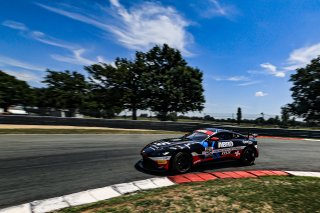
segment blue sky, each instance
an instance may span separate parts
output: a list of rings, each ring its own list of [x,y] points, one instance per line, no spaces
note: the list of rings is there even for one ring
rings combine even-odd
[[[111,63],[117,56],[131,58],[136,50],[146,51],[154,45],[165,43],[180,50],[190,65],[197,67],[203,71],[206,102],[204,113],[233,113],[240,106],[245,114],[257,114],[263,112],[270,115],[280,114],[280,107],[291,101],[289,76],[296,68],[305,66],[310,60],[320,54],[320,0],[303,1],[299,0],[243,0],[239,1],[223,0],[190,0],[182,1],[166,0],[162,1],[88,0],[79,1],[63,0],[59,1],[39,0],[12,0],[0,2],[0,69],[37,87],[42,86],[40,82],[47,68],[55,70],[74,70],[84,73],[83,66],[99,62]]]

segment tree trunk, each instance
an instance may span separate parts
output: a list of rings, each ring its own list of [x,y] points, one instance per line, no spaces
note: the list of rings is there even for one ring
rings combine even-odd
[[[137,110],[138,109],[134,108],[132,110],[132,120],[137,120]]]
[[[8,112],[9,105],[8,107],[8,105],[4,105],[3,108],[3,109],[5,113]]]
[[[168,120],[167,116],[168,112],[159,112],[158,116],[159,120],[163,121],[167,121]]]

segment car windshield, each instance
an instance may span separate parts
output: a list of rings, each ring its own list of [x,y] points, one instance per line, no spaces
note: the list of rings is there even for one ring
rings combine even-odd
[[[190,139],[194,141],[201,141],[205,140],[208,136],[207,134],[200,132],[195,131],[195,132],[190,133],[182,137],[185,139]]]

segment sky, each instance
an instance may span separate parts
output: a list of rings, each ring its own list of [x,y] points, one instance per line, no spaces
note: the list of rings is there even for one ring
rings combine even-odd
[[[203,82],[206,101],[203,113],[236,113],[237,107],[241,107],[244,114],[257,114],[274,115],[279,114],[282,106],[292,101],[290,89],[293,84],[288,81],[297,68],[306,66],[311,60],[320,54],[320,0],[314,0],[195,0],[186,0],[182,1],[170,0],[157,1],[149,0],[137,0],[133,1],[123,0],[84,0],[80,1],[62,0],[58,1],[40,0],[12,0],[0,2],[0,69],[36,87],[43,87],[41,81],[47,69],[59,71],[70,70],[85,74],[84,66],[99,62],[112,63],[117,56],[133,59],[135,51],[148,51],[153,45],[166,43],[175,48],[179,49],[189,65],[200,69],[204,73]]]

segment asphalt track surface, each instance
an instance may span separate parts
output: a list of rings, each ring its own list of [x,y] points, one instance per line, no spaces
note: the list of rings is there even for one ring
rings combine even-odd
[[[6,207],[36,200],[53,197],[124,182],[128,182],[167,174],[152,174],[141,171],[134,166],[140,159],[139,152],[146,144],[157,139],[169,137],[174,137],[174,135],[0,135],[0,209]],[[192,171],[216,171],[239,170],[269,169],[280,170],[309,171],[320,171],[320,141],[314,141],[269,139],[259,139],[260,156],[256,161],[255,165],[244,167],[235,162],[213,163],[198,166]]]

